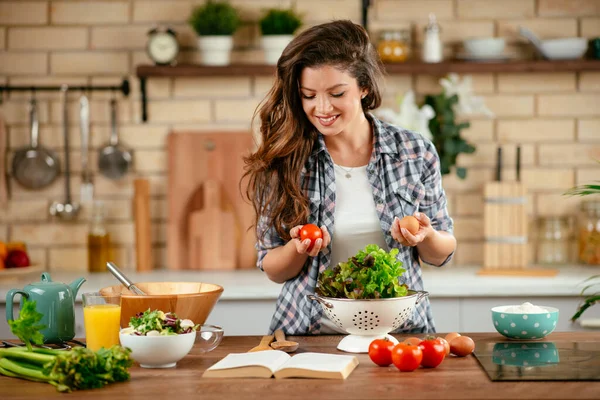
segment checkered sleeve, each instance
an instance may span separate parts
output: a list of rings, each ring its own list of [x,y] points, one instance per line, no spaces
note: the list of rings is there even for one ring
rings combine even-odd
[[[272,224],[270,224],[267,217],[261,216],[257,224],[257,241],[255,247],[258,253],[257,266],[260,270],[263,270],[263,260],[269,250],[286,244],[281,238]]]
[[[430,217],[432,227],[439,231],[444,231],[453,234],[453,221],[449,215],[447,209],[447,202],[445,192],[442,185],[442,179],[440,169],[440,162],[438,154],[434,146],[431,142],[427,142],[426,150],[424,154],[424,168],[422,178],[422,182],[425,188],[425,195],[419,206],[419,210]],[[440,266],[442,266],[449,262],[454,253],[451,253],[448,257]]]

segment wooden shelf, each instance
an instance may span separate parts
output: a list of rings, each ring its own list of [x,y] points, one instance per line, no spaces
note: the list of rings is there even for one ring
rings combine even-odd
[[[527,60],[499,62],[481,62],[449,61],[436,64],[415,62],[400,63],[394,64],[390,63],[384,64],[387,74],[407,73],[414,74],[444,74],[449,72],[466,73],[532,72],[600,71],[600,60],[583,60],[550,61],[542,60],[537,61]],[[173,66],[156,66],[147,64],[138,66],[136,71],[138,77],[180,77],[203,76],[232,76],[236,75],[257,76],[274,75],[275,66],[260,64],[235,64],[224,66],[207,66],[195,64],[184,64]]]
[[[273,75],[275,71],[275,66],[271,65],[257,64],[233,64],[225,66],[207,66],[196,64],[184,64],[173,66],[156,66],[147,64],[138,66],[136,71],[138,77],[192,77],[215,76],[264,76]]]
[[[546,60],[519,60],[496,62],[483,62],[449,61],[434,64],[417,62],[410,62],[394,64],[386,62],[385,67],[387,74],[415,74],[444,75],[451,72],[460,73],[520,73],[600,71],[600,60],[581,59],[560,61]],[[147,106],[146,79],[150,77],[199,77],[222,76],[272,76],[275,72],[275,66],[262,64],[233,64],[225,66],[207,66],[196,64],[182,64],[174,66],[159,66],[144,64],[136,67],[136,74],[140,81],[140,87],[142,98],[142,121],[147,122]]]

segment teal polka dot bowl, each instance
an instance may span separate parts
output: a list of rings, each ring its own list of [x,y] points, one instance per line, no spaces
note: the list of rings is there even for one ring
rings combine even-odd
[[[506,306],[500,306],[492,308],[492,319],[495,329],[501,334],[509,339],[524,340],[534,340],[543,338],[552,332],[556,327],[559,316],[559,312],[558,308],[539,306],[548,312],[540,313],[520,313],[506,312],[508,308],[519,307],[512,305]]]

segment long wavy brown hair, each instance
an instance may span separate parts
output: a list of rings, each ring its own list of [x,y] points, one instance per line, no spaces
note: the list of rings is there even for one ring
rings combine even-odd
[[[318,137],[318,132],[305,115],[302,106],[299,88],[299,81],[302,70],[307,67],[333,66],[348,73],[356,79],[360,89],[367,89],[367,94],[362,100],[363,111],[375,109],[381,105],[381,82],[383,75],[383,66],[364,28],[348,20],[338,20],[309,28],[296,36],[284,50],[277,63],[275,83],[254,114],[253,119],[260,118],[260,135],[262,140],[256,152],[245,158],[245,171],[244,178],[248,178],[246,196],[253,205],[256,213],[255,225],[262,218],[266,218],[269,226],[273,226],[282,239],[290,240],[289,229],[294,226],[306,223],[309,212],[308,198],[301,188],[301,172]],[[260,238],[266,232],[259,232]]]

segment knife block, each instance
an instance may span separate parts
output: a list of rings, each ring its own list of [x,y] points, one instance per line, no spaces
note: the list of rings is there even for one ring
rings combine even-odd
[[[527,267],[528,253],[528,219],[526,209],[526,188],[519,182],[490,182],[484,186],[484,261],[483,266],[485,270],[522,270]]]

